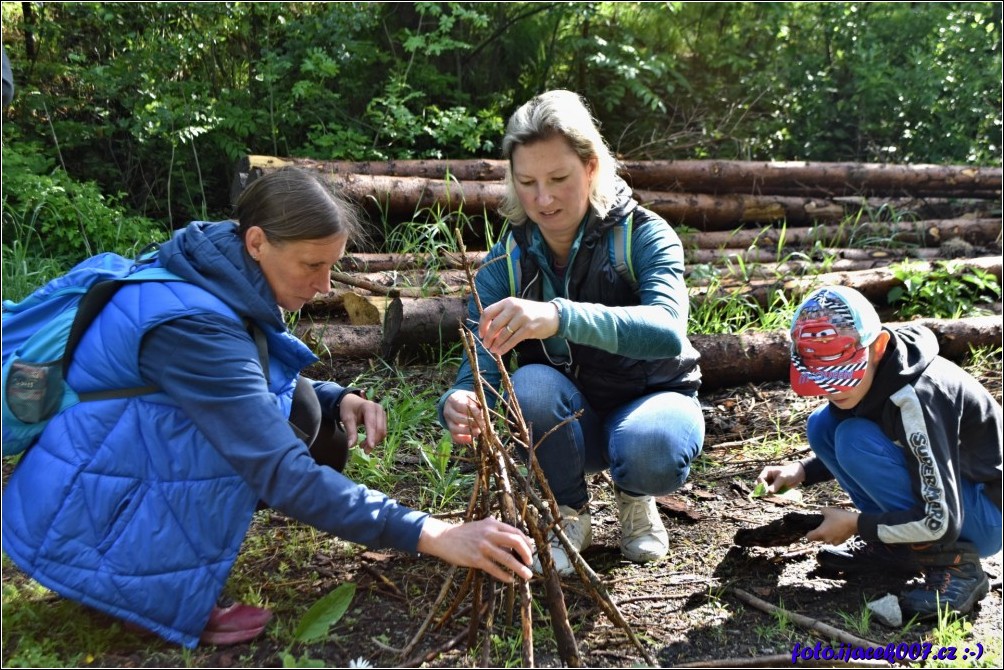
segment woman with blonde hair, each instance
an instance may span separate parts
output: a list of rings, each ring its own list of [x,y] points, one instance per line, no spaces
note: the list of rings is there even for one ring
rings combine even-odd
[[[526,102],[510,117],[501,147],[508,162],[507,193],[500,210],[512,224],[511,236],[490,250],[475,281],[485,311],[480,315],[472,301],[469,310],[481,341],[479,367],[485,384],[497,387],[501,378],[490,355],[516,354],[518,368],[512,377],[515,396],[535,440],[556,428],[534,451],[560,507],[564,532],[581,552],[592,542],[586,474],[610,469],[621,525],[620,551],[632,562],[659,560],[668,553],[668,536],[653,499],[681,487],[704,443],[704,420],[696,394],[701,380],[697,353],[687,339],[688,302],[681,240],[664,219],[633,201],[629,187],[616,175],[617,165],[583,99],[573,92],[553,89]],[[439,400],[440,421],[457,443],[468,443],[483,430],[470,363],[463,362],[453,387]],[[552,551],[560,573],[574,571],[561,545],[554,541]]]

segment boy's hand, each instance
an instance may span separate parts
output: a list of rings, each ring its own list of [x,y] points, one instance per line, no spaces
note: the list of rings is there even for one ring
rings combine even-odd
[[[796,462],[777,466],[771,466],[765,467],[756,480],[757,484],[762,483],[767,487],[767,493],[779,493],[785,490],[798,487],[805,480],[805,472],[801,463]]]
[[[825,508],[821,511],[825,520],[817,528],[807,533],[805,537],[811,541],[820,541],[832,545],[840,545],[858,532],[858,513],[836,508]]]

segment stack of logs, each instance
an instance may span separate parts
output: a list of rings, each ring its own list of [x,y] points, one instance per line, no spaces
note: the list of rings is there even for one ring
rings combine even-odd
[[[814,286],[832,282],[857,288],[881,308],[891,288],[901,283],[888,267],[910,257],[920,270],[950,258],[1001,278],[1001,168],[830,163],[764,163],[729,161],[625,161],[621,172],[639,202],[669,220],[684,241],[692,301],[738,299],[768,307],[778,291],[793,302]],[[306,307],[299,334],[334,356],[392,356],[415,345],[449,346],[460,340],[458,324],[465,314],[467,285],[462,268],[481,259],[484,251],[464,254],[412,255],[355,252],[344,259],[333,276],[335,289]],[[351,162],[248,156],[238,163],[232,196],[261,175],[290,164],[319,173],[351,200],[394,225],[407,225],[426,211],[461,212],[471,219],[491,220],[503,192],[504,162],[491,160]],[[787,333],[752,331],[742,335],[691,336],[701,354],[705,389],[781,379],[787,375]],[[1000,345],[1002,329],[998,316],[923,321],[938,335],[944,354],[957,359],[969,351],[969,345]],[[345,312],[353,325],[345,325]]]

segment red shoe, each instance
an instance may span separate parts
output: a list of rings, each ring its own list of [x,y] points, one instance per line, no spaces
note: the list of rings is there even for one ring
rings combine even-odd
[[[250,641],[262,633],[266,625],[272,617],[272,613],[267,609],[236,603],[230,603],[225,606],[221,604],[214,606],[208,621],[200,637],[202,643],[222,646],[239,644]]]

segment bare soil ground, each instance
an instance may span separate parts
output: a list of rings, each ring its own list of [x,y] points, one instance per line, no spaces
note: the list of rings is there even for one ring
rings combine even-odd
[[[705,451],[684,488],[663,500],[661,507],[671,539],[671,555],[661,563],[639,566],[623,560],[618,549],[619,527],[608,481],[601,474],[591,481],[594,544],[583,553],[649,653],[662,666],[762,657],[767,665],[779,665],[777,654],[790,656],[794,645],[812,646],[829,639],[795,623],[744,604],[730,589],[738,588],[789,611],[812,618],[879,644],[926,639],[932,625],[920,623],[893,629],[872,620],[866,629],[854,628],[866,601],[904,590],[905,582],[880,576],[862,580],[831,579],[817,573],[814,555],[818,547],[802,540],[771,548],[734,546],[736,531],[763,526],[792,511],[813,512],[818,506],[849,504],[849,500],[831,483],[804,490],[801,502],[750,498],[755,478],[764,464],[801,456],[798,446],[783,455],[763,452],[763,438],[796,431],[817,402],[796,397],[785,384],[764,384],[702,394],[708,431]],[[503,627],[504,610],[498,609],[490,654],[467,649],[468,622],[463,605],[440,626],[428,631],[406,657],[399,653],[415,636],[448,578],[448,569],[434,559],[371,551],[330,538],[296,539],[313,532],[275,512],[259,512],[246,543],[256,548],[235,567],[236,581],[253,587],[275,609],[275,618],[263,639],[233,648],[201,648],[189,653],[161,641],[123,633],[121,649],[93,658],[95,667],[282,667],[284,652],[301,662],[341,668],[360,657],[378,668],[423,664],[427,667],[519,666],[518,625]],[[583,664],[589,667],[628,667],[644,665],[644,657],[605,615],[576,577],[564,580],[564,591]],[[346,581],[358,587],[350,608],[324,644],[289,647],[290,633],[310,604]],[[959,642],[959,651],[975,642],[995,644],[999,654],[1002,631],[1001,554],[983,562],[994,586],[971,617],[972,631]],[[543,606],[535,608],[535,665],[548,668],[562,665]],[[999,368],[983,381],[1000,401],[1001,384]],[[25,579],[5,560],[3,578],[6,585]],[[297,542],[312,548],[298,560],[293,559]],[[452,594],[458,590],[466,571],[454,572]],[[117,624],[92,613],[95,627]],[[53,595],[53,617],[67,614]],[[535,583],[532,592],[543,601],[543,585]],[[87,611],[70,603],[73,617]],[[413,492],[394,492],[407,503]],[[285,545],[283,552],[260,548]],[[53,626],[55,622],[42,620],[38,626]],[[2,651],[5,665],[12,650]]]

